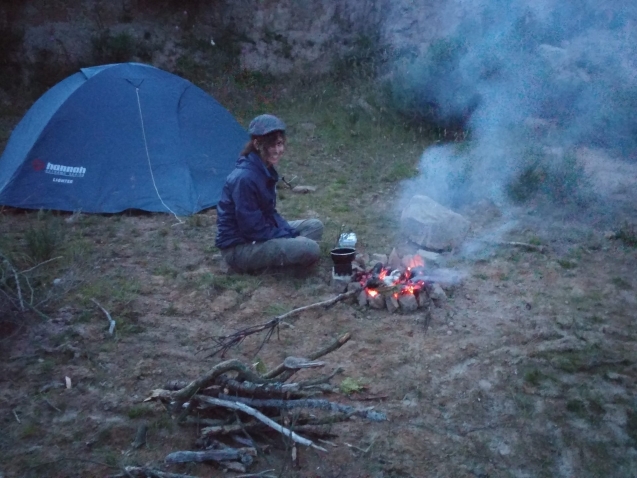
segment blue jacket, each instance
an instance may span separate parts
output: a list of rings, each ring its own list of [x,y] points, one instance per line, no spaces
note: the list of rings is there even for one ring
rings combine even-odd
[[[275,238],[297,237],[298,233],[282,218],[276,210],[276,184],[279,178],[277,171],[272,167],[267,168],[255,152],[248,155],[240,157],[234,169],[227,178],[219,201],[217,205],[217,232],[215,244],[218,248],[223,249],[245,243],[260,242]]]

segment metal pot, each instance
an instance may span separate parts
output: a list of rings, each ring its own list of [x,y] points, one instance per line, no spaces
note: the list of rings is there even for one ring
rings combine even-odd
[[[355,248],[343,247],[331,249],[330,254],[331,258],[334,264],[334,271],[336,275],[351,275],[353,271],[352,268],[352,262],[356,256],[356,252]]]

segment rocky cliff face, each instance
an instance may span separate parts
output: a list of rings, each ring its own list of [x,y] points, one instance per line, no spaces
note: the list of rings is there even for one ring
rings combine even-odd
[[[295,72],[324,72],[329,70],[336,58],[354,52],[363,43],[376,42],[386,47],[403,51],[422,51],[431,41],[452,31],[465,14],[454,2],[426,2],[375,0],[356,0],[301,2],[290,0],[254,2],[244,1],[218,1],[158,2],[159,6],[140,0],[124,0],[120,2],[103,2],[96,0],[31,1],[12,2],[0,8],[2,23],[16,25],[24,31],[24,47],[22,53],[25,60],[33,61],[46,50],[69,61],[90,57],[97,37],[106,30],[113,35],[126,33],[145,49],[152,50],[152,62],[169,67],[172,57],[180,53],[178,46],[185,36],[205,44],[212,42],[220,48],[226,48],[222,41],[233,41],[243,68],[276,74]]]
[[[314,74],[328,71],[350,54],[380,55],[385,75],[393,82],[396,103],[427,119],[433,119],[450,128],[470,122],[475,132],[498,139],[502,129],[513,131],[525,123],[545,138],[560,136],[575,144],[584,140],[610,147],[634,146],[637,128],[632,111],[637,102],[637,62],[633,54],[637,43],[637,4],[601,5],[595,0],[526,0],[481,2],[477,0],[353,0],[301,2],[293,0],[232,1],[226,0],[125,0],[105,3],[99,0],[8,1],[0,7],[5,31],[16,26],[24,35],[10,62],[24,61],[36,66],[34,75],[54,74],[59,70],[50,66],[137,60],[177,72],[222,65],[223,58],[231,57],[247,70],[278,74],[294,72]]]

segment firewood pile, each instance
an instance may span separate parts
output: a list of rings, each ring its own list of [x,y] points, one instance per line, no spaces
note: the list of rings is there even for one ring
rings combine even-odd
[[[331,426],[356,416],[374,422],[386,420],[386,415],[371,408],[359,408],[327,399],[326,395],[337,391],[329,381],[343,369],[337,368],[328,373],[297,381],[291,380],[299,370],[324,368],[326,363],[318,359],[339,348],[351,338],[349,332],[306,357],[287,357],[280,365],[267,372],[260,366],[248,366],[236,358],[220,362],[204,375],[189,383],[170,382],[161,389],[153,390],[146,401],[161,401],[180,423],[196,425],[198,436],[195,451],[176,451],[166,456],[166,463],[212,462],[227,470],[245,473],[257,455],[271,447],[273,435],[282,440],[295,461],[300,447],[308,447],[323,452],[328,452],[323,445],[330,442],[324,439],[332,437]],[[158,469],[149,475],[146,469],[131,467],[127,470],[128,476],[160,476]]]

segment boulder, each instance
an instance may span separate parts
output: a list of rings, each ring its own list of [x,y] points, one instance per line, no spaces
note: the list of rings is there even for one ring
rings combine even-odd
[[[458,246],[465,239],[470,227],[470,222],[461,215],[443,206],[426,196],[422,195],[415,195],[404,209],[401,216],[401,229],[408,239],[425,248],[435,250],[447,250]]]

